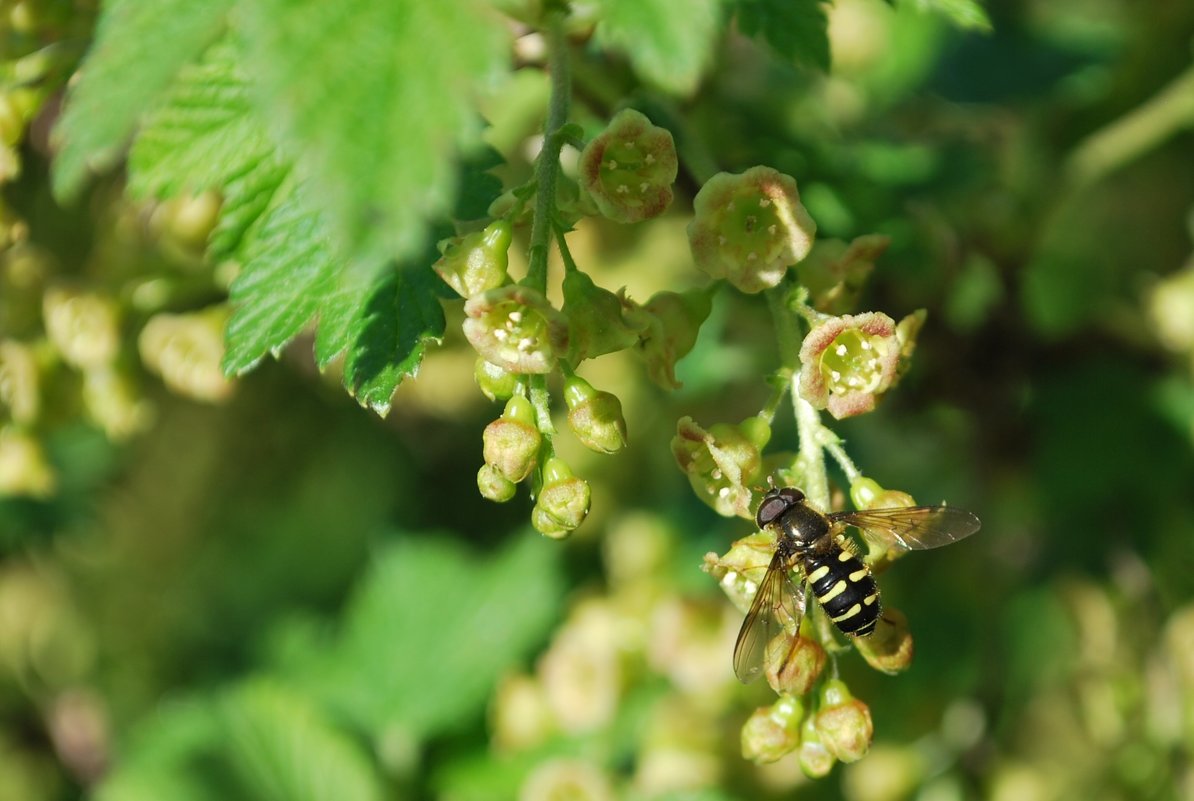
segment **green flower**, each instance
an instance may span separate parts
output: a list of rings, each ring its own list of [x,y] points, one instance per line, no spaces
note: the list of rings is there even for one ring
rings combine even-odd
[[[736,426],[723,423],[715,424],[707,431],[687,416],[678,421],[676,434],[671,443],[672,451],[680,468],[687,475],[696,495],[723,516],[737,516],[754,519],[754,501],[751,487],[762,480],[762,460],[760,452],[770,437],[769,426],[760,418],[751,418]]]
[[[464,335],[484,359],[514,374],[541,374],[551,372],[555,367],[558,357],[566,352],[569,338],[567,319],[549,303],[542,293],[524,286],[510,285],[486,291],[469,299],[464,307],[467,318],[463,325]]]
[[[783,696],[772,706],[757,708],[741,729],[741,746],[743,757],[758,764],[775,762],[801,745],[801,722],[804,717],[804,708],[799,699],[791,696]]]
[[[581,442],[589,449],[602,453],[615,453],[623,448],[627,441],[626,425],[619,399],[611,393],[596,390],[579,376],[573,376],[566,381],[564,389],[565,401],[569,409],[568,416],[569,427]]]
[[[844,683],[834,678],[824,685],[820,694],[820,705],[815,718],[816,728],[826,748],[835,758],[844,762],[852,762],[862,758],[868,749],[873,737],[873,724],[869,708],[863,703],[853,697]]]
[[[513,483],[521,482],[529,475],[536,465],[542,437],[536,425],[534,409],[526,398],[514,395],[508,402],[501,417],[489,424],[483,433],[483,448],[485,464],[492,467],[500,476]],[[479,487],[483,478],[488,478],[478,475]],[[486,487],[481,487],[483,495]]]
[[[819,311],[828,314],[841,314],[853,309],[877,259],[885,252],[891,242],[889,237],[872,234],[859,237],[848,244],[839,240],[819,241],[807,258],[796,267],[800,284],[807,288],[812,306]]]
[[[678,389],[681,385],[675,375],[675,364],[692,350],[702,324],[708,316],[712,307],[711,290],[702,289],[681,293],[663,291],[655,294],[642,307],[623,297],[623,303],[629,307],[626,316],[627,321],[639,334],[639,349],[646,363],[648,375],[656,384],[666,389]]]
[[[807,256],[814,240],[816,225],[801,203],[795,180],[768,167],[757,166],[741,174],[718,173],[703,186],[694,200],[695,217],[688,227],[690,245],[697,267],[714,278],[724,278],[743,292],[755,293],[778,285],[789,268]]]
[[[564,538],[579,526],[590,511],[591,491],[587,482],[574,476],[567,464],[557,458],[550,458],[544,468],[543,485],[532,513],[532,525],[544,535],[555,538]]]
[[[77,291],[60,287],[48,290],[44,296],[43,311],[46,333],[65,361],[81,369],[104,367],[115,359],[120,344],[118,310],[115,302],[110,298],[91,292]]]
[[[224,353],[224,330],[229,314],[227,306],[218,305],[202,311],[186,314],[157,314],[148,321],[138,337],[138,347],[143,362],[152,371],[160,375],[164,383],[174,392],[200,401],[217,402],[227,400],[236,385],[223,374],[221,363]]]
[[[448,285],[464,298],[470,298],[485,291],[499,287],[507,282],[508,251],[512,238],[512,229],[510,223],[504,220],[497,220],[482,230],[441,242],[442,257],[433,264],[433,268]]]
[[[678,161],[672,137],[667,130],[653,125],[643,114],[632,109],[625,109],[617,114],[606,129],[584,148],[578,164],[578,182],[592,199],[602,215],[617,222],[634,223],[660,215],[670,205],[673,196],[671,187],[678,173]]]
[[[765,661],[765,675],[770,686],[778,693],[785,693],[799,696],[807,694],[811,690],[823,671],[827,656],[822,646],[815,640],[781,631],[769,645]]]
[[[884,313],[870,312],[865,314],[823,318],[805,338],[800,351],[801,368],[799,394],[815,408],[828,410],[838,420],[874,410],[878,398],[894,383],[900,351],[895,322]]]
[[[583,272],[572,270],[565,275],[563,282],[563,313],[567,318],[570,330],[569,359],[575,365],[584,360],[633,347],[639,343],[639,330],[631,327],[623,317],[624,303],[618,295],[598,286]]]

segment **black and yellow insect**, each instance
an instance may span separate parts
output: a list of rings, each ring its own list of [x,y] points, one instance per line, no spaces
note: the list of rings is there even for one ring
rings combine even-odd
[[[839,631],[858,638],[873,633],[882,611],[878,587],[868,568],[843,542],[845,526],[857,527],[865,537],[889,549],[915,550],[939,547],[964,538],[980,529],[980,520],[969,511],[947,506],[921,506],[823,514],[807,504],[803,493],[797,488],[786,487],[769,490],[758,507],[755,519],[759,528],[776,534],[776,549],[738,635],[733,661],[736,676],[747,683],[760,674],[769,643],[779,634],[798,630],[805,608],[805,583]],[[803,576],[797,584],[790,576],[796,570]]]

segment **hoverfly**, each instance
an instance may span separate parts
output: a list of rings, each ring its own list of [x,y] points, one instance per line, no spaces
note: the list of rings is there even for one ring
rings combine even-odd
[[[803,491],[791,487],[771,488],[761,501],[756,514],[758,529],[775,531],[777,546],[737,638],[733,659],[734,673],[743,682],[749,682],[761,673],[768,644],[778,633],[798,631],[805,608],[805,584],[811,586],[812,593],[836,627],[846,635],[863,638],[874,631],[881,612],[878,587],[869,570],[853,552],[842,545],[843,527],[856,526],[867,539],[890,549],[915,550],[934,548],[963,539],[980,529],[980,520],[969,511],[947,506],[919,506],[824,514],[807,505]],[[797,584],[789,574],[797,569],[802,577]]]

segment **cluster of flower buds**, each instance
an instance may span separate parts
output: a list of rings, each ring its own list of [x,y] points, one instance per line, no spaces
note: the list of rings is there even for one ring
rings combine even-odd
[[[873,737],[873,724],[868,706],[852,696],[844,682],[838,679],[831,679],[824,682],[813,698],[807,701],[793,695],[783,695],[772,705],[757,709],[742,727],[741,746],[744,757],[758,763],[773,762],[796,751],[802,771],[815,778],[828,774],[836,761],[853,762],[865,756]]]

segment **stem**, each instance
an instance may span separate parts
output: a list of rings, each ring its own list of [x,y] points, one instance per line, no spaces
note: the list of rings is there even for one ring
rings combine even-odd
[[[529,380],[529,388],[528,397],[535,410],[537,427],[544,436],[546,442],[550,443],[550,438],[555,432],[551,417],[551,402],[550,393],[547,387],[546,376],[542,375],[532,375]]]
[[[559,249],[564,265],[566,273],[578,272],[579,269],[567,245],[565,232],[558,224],[555,229],[557,245]]]
[[[528,272],[522,283],[541,292],[546,292],[549,247],[554,221],[556,183],[559,172],[559,155],[563,142],[559,131],[567,122],[571,91],[568,53],[563,23],[565,13],[553,10],[546,16],[546,35],[548,46],[548,65],[551,78],[551,94],[544,132],[544,142],[536,163],[536,199],[530,239]]]
[[[798,391],[799,373],[795,372],[792,377],[792,387],[791,392],[799,438],[799,457],[806,479],[806,485],[803,489],[805,495],[824,511],[829,511],[830,507],[829,487],[824,457],[822,429],[819,412],[800,396]]]
[[[835,437],[826,437],[826,441],[823,444],[825,448],[839,465],[846,475],[847,480],[852,484],[855,480],[861,477],[862,473],[845,451],[840,440]]]
[[[802,338],[798,320],[787,304],[788,285],[786,282],[764,292],[775,327],[781,362],[784,367],[794,372],[798,369],[799,354]]]

